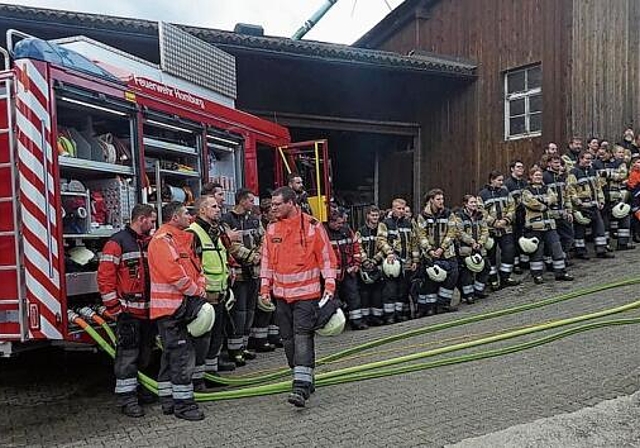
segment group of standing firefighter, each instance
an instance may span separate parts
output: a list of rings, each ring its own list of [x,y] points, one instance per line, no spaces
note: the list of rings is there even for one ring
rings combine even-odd
[[[223,188],[217,184],[207,184],[194,205],[194,217],[181,202],[170,202],[162,208],[163,224],[150,236],[157,216],[153,206],[140,204],[133,208],[130,225],[112,237],[101,254],[98,275],[99,290],[109,315],[117,320],[117,343],[115,367],[116,391],[123,414],[133,417],[144,416],[143,404],[154,400],[138,385],[137,372],[148,367],[151,350],[159,333],[162,352],[158,377],[158,396],[164,413],[188,420],[201,420],[204,416],[194,399],[194,392],[206,390],[206,375],[234,369],[257,357],[254,351],[267,352],[283,347],[294,378],[290,402],[302,407],[313,390],[315,360],[314,335],[326,328],[342,329],[344,318],[333,297],[336,274],[336,260],[323,225],[310,215],[303,213],[298,205],[300,198],[291,187],[277,189],[264,207],[263,222],[259,213],[254,213],[254,195],[247,189],[237,191],[235,207],[222,216]],[[211,327],[201,335],[190,332],[189,325],[210,305],[215,316]],[[226,344],[226,357],[220,355]]]
[[[585,151],[579,138],[572,138],[565,154],[560,155],[556,144],[549,143],[541,160],[526,172],[520,160],[511,162],[507,179],[499,170],[489,173],[487,185],[477,194],[468,194],[454,211],[446,207],[444,191],[436,188],[427,192],[421,212],[413,218],[405,200],[397,197],[386,212],[373,205],[367,209],[365,225],[354,231],[348,225],[345,210],[332,206],[326,225],[312,217],[300,176],[292,174],[287,187],[277,188],[256,212],[254,193],[243,188],[236,193],[236,205],[223,216],[224,191],[219,184],[207,184],[194,205],[194,217],[181,202],[170,202],[162,208],[163,224],[151,236],[157,213],[151,205],[137,205],[132,212],[130,225],[110,238],[99,258],[98,285],[107,313],[117,320],[116,393],[123,413],[134,418],[145,414],[141,405],[154,398],[140,389],[136,372],[147,369],[157,333],[163,346],[157,389],[163,412],[189,421],[205,418],[194,399],[194,392],[206,390],[206,376],[240,367],[256,357],[255,351],[268,352],[282,346],[294,377],[289,403],[301,408],[314,390],[315,334],[336,334],[342,330],[345,321],[341,308],[345,309],[351,328],[356,330],[455,310],[454,293],[457,288],[464,303],[487,297],[489,291],[521,284],[514,276],[528,269],[535,284],[543,283],[545,270],[561,282],[574,280],[566,270],[571,258],[588,259],[586,242],[592,240],[598,258],[613,258],[614,239],[618,250],[634,249],[632,239],[640,240],[640,149],[629,142],[625,131],[625,140],[610,151],[603,142],[593,138]],[[197,332],[188,326],[196,321],[210,322]],[[216,317],[207,321],[207,311]]]

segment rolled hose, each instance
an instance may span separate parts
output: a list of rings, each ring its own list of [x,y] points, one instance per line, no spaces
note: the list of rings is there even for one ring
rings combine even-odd
[[[585,324],[535,340],[507,347],[424,363],[398,367],[391,366],[416,360],[497,342],[517,337],[616,314],[640,308],[640,300],[629,304],[601,311],[554,321],[501,334],[418,353],[320,374],[316,376],[316,386],[325,386],[406,373],[496,356],[512,353],[554,341],[561,338],[584,331],[611,325],[620,325],[640,323],[640,318],[611,320]],[[208,393],[195,393],[196,401],[215,401],[258,396],[281,393],[290,390],[290,380],[277,383],[234,390]],[[111,357],[115,356],[115,352],[98,333],[89,326],[76,321]],[[139,372],[139,378],[144,386],[153,392],[157,392],[157,383]]]
[[[583,289],[536,302],[499,310],[493,312],[457,319],[452,321],[435,324],[377,339],[340,351],[317,360],[316,365],[323,365],[369,349],[416,336],[427,334],[476,322],[492,319],[533,309],[541,308],[549,305],[569,300],[586,295],[620,287],[633,285],[640,283],[640,277],[634,277],[615,282]],[[258,376],[238,377],[223,377],[205,374],[205,378],[210,381],[221,385],[235,386],[252,385],[284,377],[290,375],[290,369],[284,368],[268,374]]]

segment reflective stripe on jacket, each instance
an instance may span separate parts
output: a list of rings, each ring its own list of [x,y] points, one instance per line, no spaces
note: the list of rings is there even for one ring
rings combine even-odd
[[[158,230],[153,237],[149,245],[149,266],[151,282],[151,292],[150,315],[152,319],[172,315],[181,304],[185,296],[204,296],[205,279],[201,272],[200,263],[193,251],[192,246],[193,234],[187,232],[169,224],[164,224]]]
[[[558,197],[553,189],[546,185],[538,185],[532,184],[523,190],[522,195],[522,203],[525,208],[525,228],[537,231],[544,231],[556,228],[556,222],[551,213],[551,206],[556,205]]]
[[[293,217],[277,221],[268,226],[263,245],[261,267],[261,285],[260,294],[265,295],[272,293],[274,297],[282,299],[288,302],[320,298],[322,293],[321,289],[320,274],[324,279],[324,287],[327,292],[334,294],[337,262],[327,235],[321,223],[313,217],[298,211]]]
[[[227,252],[220,238],[216,239],[215,243],[207,232],[196,222],[190,225],[189,230],[193,232],[200,242],[202,254],[201,263],[206,282],[205,288],[207,292],[224,292],[227,288],[227,281],[229,274],[227,263]]]
[[[104,305],[111,310],[121,305],[123,311],[139,318],[149,318],[149,275],[146,250],[149,242],[149,236],[137,234],[133,229],[127,227],[112,236],[105,245],[100,255],[100,261],[97,273],[98,288]]]

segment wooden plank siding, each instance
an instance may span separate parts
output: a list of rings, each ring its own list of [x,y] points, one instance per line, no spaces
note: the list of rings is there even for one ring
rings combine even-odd
[[[640,2],[636,0],[618,0],[612,1],[590,0],[573,0],[573,17],[572,40],[570,57],[573,94],[571,102],[570,130],[578,135],[598,137],[618,141],[624,128],[629,125],[637,127],[640,123],[638,115],[638,101],[639,25]]]
[[[377,47],[382,49],[404,53],[417,49],[471,59],[478,63],[478,80],[470,87],[441,91],[437,98],[431,98],[419,112],[419,121],[423,127],[423,191],[435,186],[444,187],[454,203],[458,203],[463,194],[477,191],[483,184],[489,171],[496,168],[506,171],[510,159],[521,158],[528,164],[539,159],[544,143],[556,140],[562,147],[567,134],[571,93],[569,62],[571,31],[572,0],[442,0],[429,4],[426,11],[417,10],[416,18]],[[542,63],[543,124],[543,137],[504,141],[504,71],[536,63]]]

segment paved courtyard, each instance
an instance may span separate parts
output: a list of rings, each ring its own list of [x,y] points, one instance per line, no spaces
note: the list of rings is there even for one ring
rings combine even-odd
[[[208,419],[193,424],[162,415],[158,405],[150,405],[144,418],[135,420],[119,415],[112,393],[113,383],[110,360],[102,353],[39,351],[12,360],[0,359],[0,446],[138,446],[244,447],[317,446],[443,446],[561,414],[577,411],[616,397],[629,395],[640,389],[640,357],[638,351],[640,325],[626,325],[585,332],[526,351],[500,357],[363,382],[320,388],[302,411],[287,405],[285,394],[202,404]],[[539,300],[577,289],[638,275],[637,250],[618,254],[616,260],[578,262],[573,270],[578,280],[572,284],[549,281],[537,290],[529,279],[520,287],[502,291],[472,306],[463,305],[458,312],[357,332],[348,332],[334,339],[318,339],[319,356],[372,339],[407,330]],[[539,309],[467,325],[390,344],[317,369],[324,371],[412,353],[472,339],[502,331],[606,309],[640,299],[640,286],[636,285],[578,298]],[[269,371],[284,365],[284,356],[281,350],[252,362],[237,374]],[[540,337],[544,333],[490,346],[494,348]],[[629,311],[619,317],[640,317],[640,311]],[[468,440],[466,446],[475,446],[474,440]]]

